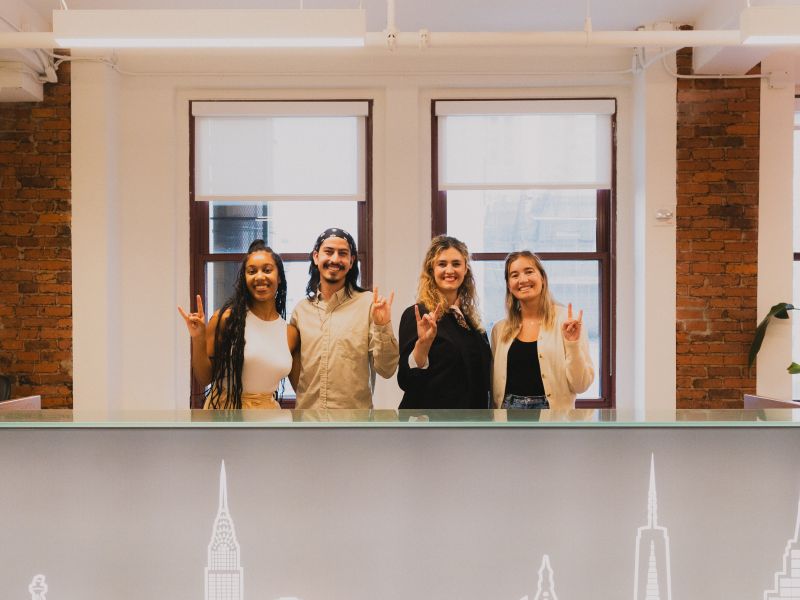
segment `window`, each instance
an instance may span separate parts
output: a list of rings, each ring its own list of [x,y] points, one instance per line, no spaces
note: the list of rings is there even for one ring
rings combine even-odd
[[[232,293],[239,265],[251,241],[261,238],[281,255],[284,262],[288,287],[287,312],[304,297],[308,276],[309,253],[319,233],[329,227],[340,227],[352,232],[359,250],[361,283],[368,287],[371,282],[371,165],[369,159],[371,139],[371,100],[358,101],[333,101],[191,102],[191,132],[193,146],[191,157],[191,274],[192,306],[196,292],[202,295],[207,316],[218,309]],[[195,398],[203,391],[194,387]]]
[[[432,233],[453,235],[468,244],[472,257],[486,330],[504,316],[504,257],[510,252],[529,248],[542,257],[556,301],[583,309],[596,376],[593,386],[579,397],[578,407],[613,407],[612,365],[613,335],[613,166],[615,101],[611,99],[589,100],[434,100],[433,153],[434,192],[432,212]]]

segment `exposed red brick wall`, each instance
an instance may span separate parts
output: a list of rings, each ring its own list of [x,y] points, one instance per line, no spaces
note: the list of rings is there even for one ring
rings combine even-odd
[[[741,408],[743,393],[755,392],[755,371],[747,369],[747,354],[756,323],[757,244],[760,81],[756,79],[678,79],[677,87],[677,408]],[[679,72],[689,73],[691,68],[691,50],[685,49],[678,53]]]
[[[70,76],[69,63],[63,63],[58,72],[59,83],[46,85],[42,103],[0,103],[0,373],[11,376],[13,396],[40,394],[45,407],[72,407],[71,215]]]

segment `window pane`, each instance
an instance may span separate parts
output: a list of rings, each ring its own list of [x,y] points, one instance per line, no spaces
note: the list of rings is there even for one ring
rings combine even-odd
[[[509,190],[505,191],[447,191],[447,233],[464,241],[472,252],[508,252],[516,250],[527,249],[537,252],[592,252],[596,250],[597,209],[596,192],[592,190],[548,190],[526,191]]]
[[[544,265],[547,272],[551,292],[558,303],[566,305],[571,302],[576,315],[579,310],[583,310],[583,324],[587,329],[590,353],[595,369],[595,380],[587,391],[577,398],[600,398],[600,384],[600,309],[599,294],[600,270],[598,261],[545,261]],[[505,285],[502,261],[473,261],[472,266],[476,281],[484,322],[488,334],[495,323],[505,317]]]
[[[340,227],[351,233],[358,244],[357,218],[357,201],[310,201],[284,202],[276,201],[263,203],[255,202],[210,202],[209,245],[211,253],[245,253],[251,241],[261,238],[279,253],[310,252],[318,235],[328,227]]]
[[[271,194],[354,195],[362,189],[359,170],[360,151],[359,136],[361,117],[196,117],[196,192],[200,195],[220,195],[225,196]]]
[[[218,261],[206,263],[206,297],[204,301],[204,306],[207,320],[215,313],[233,293],[240,262],[236,261]]]
[[[440,190],[450,185],[510,185],[585,184],[605,188],[610,187],[611,159],[611,121],[609,115],[574,114],[530,114],[522,115],[449,116],[439,118],[441,143],[440,178]]]

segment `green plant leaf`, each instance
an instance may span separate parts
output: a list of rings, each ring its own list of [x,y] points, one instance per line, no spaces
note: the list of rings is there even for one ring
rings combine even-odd
[[[789,319],[788,311],[796,308],[790,303],[781,302],[771,307],[768,313],[759,324],[749,351],[748,358],[748,367],[752,367],[758,353],[762,345],[763,341],[769,322],[772,317],[783,319]]]
[[[793,375],[796,374],[800,373],[800,365],[794,362],[792,362],[787,369],[788,373]]]

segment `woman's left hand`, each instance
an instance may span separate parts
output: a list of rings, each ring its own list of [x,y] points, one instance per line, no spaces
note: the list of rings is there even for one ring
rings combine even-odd
[[[568,303],[568,311],[567,318],[562,325],[562,333],[565,340],[570,341],[576,341],[580,338],[582,323],[583,310],[580,310],[577,320],[573,318],[572,304]]]
[[[394,292],[391,293],[388,299],[378,295],[378,288],[374,286],[373,291],[372,318],[375,325],[387,325],[391,320],[391,308],[394,296]]]

